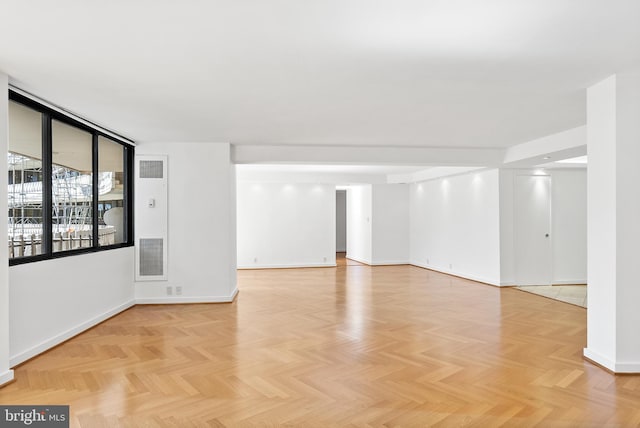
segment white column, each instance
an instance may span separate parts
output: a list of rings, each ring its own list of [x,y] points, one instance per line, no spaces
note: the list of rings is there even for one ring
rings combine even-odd
[[[10,368],[9,361],[9,295],[8,272],[8,256],[7,239],[0,246],[0,288],[0,385],[8,382],[13,379],[13,372]],[[5,229],[4,237],[7,236],[6,230],[7,220],[7,168],[6,155],[8,147],[8,76],[0,72],[0,116],[0,153],[5,153],[4,157],[5,161],[0,163],[2,166],[0,173],[0,224],[4,225]]]
[[[615,372],[626,373],[640,373],[640,280],[640,253],[638,249],[640,242],[640,73],[626,73],[612,76],[588,89],[587,96],[587,124],[589,164],[588,169],[588,279],[587,346],[584,351],[585,357]]]

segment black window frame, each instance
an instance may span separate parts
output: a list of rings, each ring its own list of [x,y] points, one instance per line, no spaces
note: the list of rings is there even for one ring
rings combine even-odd
[[[41,254],[8,259],[10,266],[19,265],[43,260],[47,260],[134,246],[134,163],[135,147],[128,140],[111,131],[106,130],[96,125],[91,127],[91,122],[85,120],[81,122],[70,116],[42,104],[9,88],[9,100],[13,101],[38,112],[42,115],[42,152],[43,198],[42,202],[43,222]],[[92,210],[93,229],[92,234],[92,246],[56,252],[53,252],[52,219],[52,162],[53,158],[52,149],[52,124],[53,120],[69,125],[90,133],[92,137]],[[99,153],[99,137],[106,138],[123,146],[123,174],[124,242],[108,245],[99,245],[98,238],[99,197],[98,193],[99,165],[98,159]]]

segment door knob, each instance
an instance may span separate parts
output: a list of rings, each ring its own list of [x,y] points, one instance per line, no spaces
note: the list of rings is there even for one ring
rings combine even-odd
[[[545,233],[545,237],[549,237],[549,236],[548,232],[546,235]]]

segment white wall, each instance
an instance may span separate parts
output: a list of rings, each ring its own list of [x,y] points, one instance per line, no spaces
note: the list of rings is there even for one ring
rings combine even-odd
[[[372,189],[372,265],[397,264],[408,264],[410,260],[409,249],[409,184],[373,184]]]
[[[13,380],[13,371],[10,370],[10,337],[9,330],[10,326],[9,313],[9,289],[8,264],[5,262],[0,265],[0,385]],[[8,76],[0,72],[0,91],[3,95],[0,98],[0,152],[6,153],[8,149]],[[0,173],[0,223],[6,225],[8,220],[7,215],[7,163],[3,161]],[[8,250],[6,244],[0,247],[0,260],[8,260]]]
[[[346,252],[346,206],[346,190],[337,190],[336,193],[336,252]]]
[[[363,263],[372,264],[372,224],[371,220],[372,216],[372,185],[358,185],[356,186],[350,186],[347,192],[347,252],[346,257]]]
[[[412,264],[500,286],[500,274],[499,171],[495,169],[412,184],[410,192],[410,252]]]
[[[499,194],[500,199],[499,203],[500,217],[500,285],[514,285],[515,281],[515,265],[516,261],[515,254],[515,219],[514,204],[515,178],[513,170],[505,170],[501,169],[499,172],[499,185],[500,189]]]
[[[586,284],[587,279],[587,169],[574,169],[572,170],[551,170],[552,184],[552,227],[553,267],[553,284]]]
[[[136,303],[227,302],[233,300],[237,291],[236,285],[235,168],[230,159],[230,145],[226,143],[148,143],[137,146],[136,155],[167,155],[168,179],[168,256],[167,281],[136,282]],[[182,287],[182,295],[175,295],[177,286]],[[173,295],[167,296],[166,287],[172,287]]]
[[[335,185],[306,183],[282,183],[239,181],[237,185],[237,208],[238,268],[246,268],[335,266],[336,240],[336,194]]]
[[[134,304],[133,270],[134,250],[132,246],[124,248],[12,266],[9,273],[11,311],[10,312],[10,334],[11,366],[16,365],[54,346]]]
[[[575,169],[547,169],[543,171],[532,169],[500,169],[500,235],[501,257],[501,285],[511,285],[515,284],[516,248],[517,244],[514,239],[515,209],[515,188],[514,184],[516,175],[530,175],[536,173],[542,173],[551,177],[551,224],[553,284],[583,284],[587,282],[587,174],[586,169],[573,168]]]

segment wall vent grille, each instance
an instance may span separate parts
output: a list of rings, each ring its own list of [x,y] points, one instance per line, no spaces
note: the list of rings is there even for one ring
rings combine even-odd
[[[161,276],[164,274],[163,269],[164,262],[163,257],[163,248],[164,240],[161,238],[154,238],[150,239],[139,239],[139,276]]]
[[[163,179],[163,160],[141,160],[139,163],[139,178],[148,178]]]

